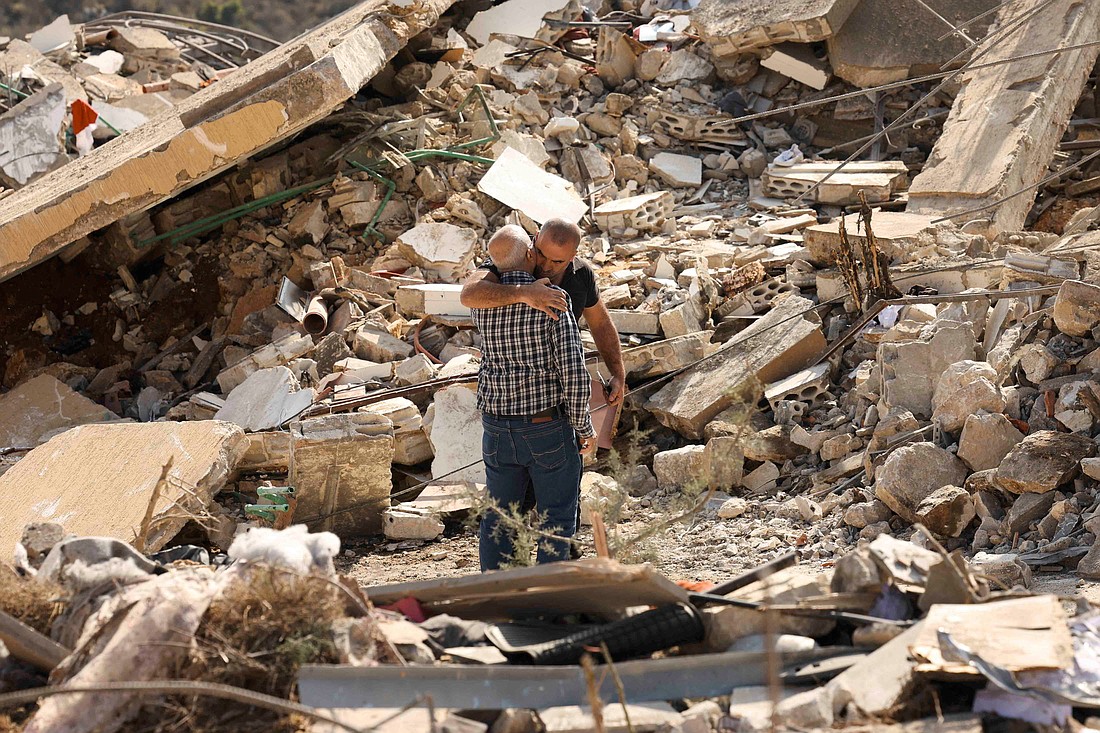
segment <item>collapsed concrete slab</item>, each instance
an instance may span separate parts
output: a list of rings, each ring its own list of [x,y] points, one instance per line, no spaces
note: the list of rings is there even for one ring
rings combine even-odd
[[[108,409],[77,393],[51,375],[43,374],[22,384],[0,397],[0,448],[34,448],[57,433],[84,424],[115,421],[121,419]]]
[[[328,115],[367,84],[413,36],[432,25],[454,0],[421,0],[404,9],[379,0],[368,0],[199,92],[113,144],[104,146],[36,181],[0,202],[0,282],[60,252],[69,244],[128,215],[153,206],[300,131]]]
[[[706,424],[720,412],[742,400],[754,405],[764,384],[784,378],[808,366],[825,347],[826,343],[820,328],[820,321],[810,301],[795,295],[781,301],[765,316],[731,339],[721,352],[673,380],[654,395],[646,404],[646,408],[654,413],[660,422],[687,437],[699,439]]]
[[[702,0],[693,13],[693,21],[701,36],[711,47],[715,58],[736,56],[749,49],[773,45],[787,41],[806,43],[823,40],[837,33],[860,0],[780,0],[776,2],[728,2],[724,0]]]
[[[921,234],[930,234],[934,231],[933,217],[903,212],[877,211],[872,215],[871,226],[879,249],[892,260],[904,257],[911,248],[915,247]],[[841,238],[839,232],[842,222],[838,219],[825,224],[819,224],[806,228],[803,234],[810,260],[816,264],[823,265],[835,264],[841,245]],[[866,237],[865,229],[859,225],[858,214],[853,213],[843,217],[843,225],[847,232],[850,243],[857,247],[862,246]]]
[[[962,37],[953,34],[939,40],[949,29],[946,22],[936,17],[920,0],[896,0],[890,3],[862,0],[850,14],[844,26],[827,41],[829,62],[836,75],[857,86],[869,87],[936,72],[940,66],[966,49],[967,43]],[[935,10],[954,27],[991,10],[998,3],[993,0],[961,0],[947,4],[939,4]],[[992,16],[966,26],[964,32],[974,39],[984,36]]]
[[[343,538],[381,533],[383,527],[382,513],[390,507],[391,476],[390,469],[394,454],[393,423],[384,416],[367,413],[352,413],[320,417],[291,424],[292,445],[290,467],[291,484],[299,490],[295,521],[305,521],[312,531],[332,531]]]
[[[13,548],[26,524],[48,521],[61,523],[67,532],[80,536],[104,536],[132,542],[140,535],[145,551],[157,551],[178,533],[191,516],[204,510],[236,469],[238,458],[244,449],[243,432],[233,424],[217,421],[81,425],[58,435],[34,450],[0,478],[0,547]],[[156,490],[165,465],[171,460],[166,482]],[[156,500],[148,523],[144,523],[155,490]]]
[[[1024,59],[982,69],[965,76],[965,87],[955,100],[943,131],[922,171],[910,185],[908,211],[929,214],[951,214],[989,204],[1039,181],[1044,175],[1096,61],[1100,47],[1092,46],[1075,51]],[[1100,4],[1068,0],[1057,0],[1042,8],[1011,33],[997,40],[995,47],[980,60],[985,65],[1043,49],[1064,47],[1094,41],[1100,31]],[[1018,196],[979,216],[992,220],[992,232],[1020,231],[1033,202],[1032,196]],[[1035,9],[1031,0],[1014,0],[1000,11],[997,22],[1000,26]]]

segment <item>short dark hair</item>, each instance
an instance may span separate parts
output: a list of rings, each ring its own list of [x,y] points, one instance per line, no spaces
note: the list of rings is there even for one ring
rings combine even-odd
[[[583,234],[577,224],[561,218],[553,218],[546,221],[540,229],[539,236],[544,236],[556,244],[567,244],[578,248]]]

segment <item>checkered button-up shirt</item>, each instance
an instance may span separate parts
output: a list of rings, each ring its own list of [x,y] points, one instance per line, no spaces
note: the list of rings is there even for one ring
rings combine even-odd
[[[578,327],[570,310],[563,312],[556,321],[540,311],[523,304],[515,304],[496,308],[472,309],[472,317],[483,338],[477,397],[478,408],[484,413],[505,416],[528,416],[562,405],[573,427],[581,437],[592,437],[594,433],[588,411],[591,387],[590,376],[585,367]],[[512,285],[534,283],[536,278],[527,273],[519,271],[502,273],[501,283]]]

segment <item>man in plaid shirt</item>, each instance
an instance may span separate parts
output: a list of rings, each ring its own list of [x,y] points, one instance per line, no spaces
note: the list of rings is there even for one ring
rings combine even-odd
[[[569,539],[575,532],[583,454],[594,450],[595,436],[588,413],[591,384],[584,362],[578,328],[571,313],[565,311],[557,320],[522,303],[493,308],[472,309],[472,317],[482,336],[482,356],[477,397],[484,428],[483,448],[488,494],[501,509],[516,508],[522,502],[528,482],[533,486],[538,506],[544,517],[540,530],[562,539],[542,538],[538,551],[538,563],[569,559]],[[518,226],[507,226],[498,231],[489,242],[489,254],[501,273],[501,283],[515,285],[533,283],[536,260],[529,236]],[[515,549],[513,533],[500,526],[500,513],[492,508],[482,519],[480,529],[480,557],[482,571],[496,569],[514,557]]]

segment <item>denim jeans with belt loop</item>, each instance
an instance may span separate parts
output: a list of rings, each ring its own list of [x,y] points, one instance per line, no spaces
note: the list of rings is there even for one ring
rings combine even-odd
[[[577,513],[582,463],[575,431],[567,418],[561,417],[535,424],[526,419],[483,415],[483,454],[486,472],[488,496],[503,510],[520,509],[528,481],[532,484],[540,514],[545,517],[539,529],[561,538],[571,538],[576,531]],[[498,528],[500,514],[491,508],[481,519],[479,550],[482,571],[494,570],[511,561],[515,552],[514,533],[505,526]],[[539,537],[537,559],[540,564],[569,559],[569,540]]]

